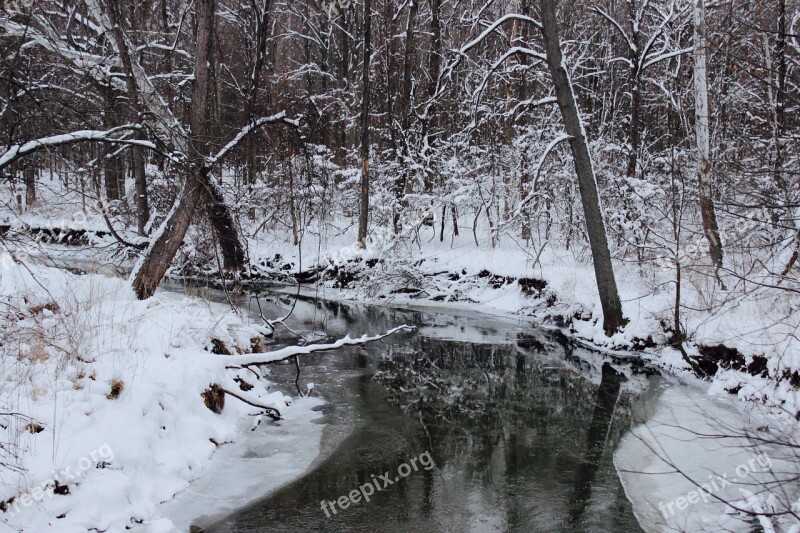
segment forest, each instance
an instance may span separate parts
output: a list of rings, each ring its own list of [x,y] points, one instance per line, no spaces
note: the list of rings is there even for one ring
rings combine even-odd
[[[220,442],[237,441],[241,419],[255,408],[275,422],[291,404],[304,424],[326,396],[323,383],[301,388],[301,356],[424,334],[443,318],[377,319],[377,332],[366,315],[335,336],[302,311],[304,298],[401,308],[486,313],[543,328],[588,353],[585,365],[561,362],[599,387],[585,452],[592,457],[599,425],[615,423],[616,404],[603,401],[609,379],[619,396],[618,372],[647,389],[618,365],[642,366],[695,387],[748,420],[740,427],[712,428],[716,436],[764,444],[781,473],[719,500],[764,531],[800,531],[797,461],[800,401],[800,2],[786,0],[2,0],[0,15],[0,341],[5,385],[0,386],[0,531],[59,530],[52,517],[70,516],[90,498],[12,511],[24,487],[59,467],[57,435],[84,427],[78,418],[58,429],[59,394],[75,394],[74,404],[102,402],[104,418],[85,434],[99,451],[118,416],[141,416],[138,405],[164,405],[156,378],[140,389],[130,385],[148,375],[180,377],[198,350],[202,360],[174,390],[196,423],[189,432],[199,444],[171,463],[170,472],[128,482],[123,492],[161,483],[145,503],[108,503],[113,514],[79,514],[77,530],[153,522],[150,531],[171,531],[172,520],[154,520],[152,506],[169,501],[194,479],[191,464],[205,464]],[[446,396],[440,411],[428,395],[479,387],[481,400],[461,398],[473,413],[487,408],[493,395],[452,369],[484,367],[488,387],[507,372],[480,366],[495,356],[420,365],[425,342],[374,375],[412,411],[442,423],[454,405]],[[664,529],[647,526],[616,454],[613,460],[639,525],[647,531],[701,530],[697,522],[676,522],[663,511]],[[153,446],[158,422],[147,422],[112,446],[121,469],[129,447]],[[280,386],[298,392],[295,402],[269,389],[266,369],[293,360],[297,373]],[[650,441],[649,450],[690,480],[708,477],[661,456]],[[615,425],[616,453],[632,445]],[[196,286],[213,287],[214,296],[191,296]],[[121,414],[116,399],[138,394]],[[407,399],[409,382],[427,399]],[[706,530],[740,530],[726,521]],[[52,444],[36,445],[39,433],[53,436]],[[50,491],[71,490],[56,477]],[[582,522],[558,530],[593,530]],[[168,449],[181,449],[179,429]],[[535,341],[548,354],[557,344]],[[253,373],[262,384],[248,394]],[[218,423],[227,396],[229,417]],[[122,483],[100,478],[98,488]],[[459,342],[480,343],[465,333]]]

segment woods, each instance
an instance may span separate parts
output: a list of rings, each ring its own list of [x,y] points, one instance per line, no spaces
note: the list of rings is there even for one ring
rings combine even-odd
[[[203,259],[237,279],[259,259],[248,253],[261,234],[279,234],[289,226],[296,246],[308,232],[322,235],[331,223],[358,226],[353,239],[366,249],[374,235],[395,234],[397,243],[436,223],[440,242],[470,226],[476,245],[517,239],[533,251],[560,250],[594,266],[606,334],[611,335],[625,323],[612,262],[635,262],[644,269],[669,268],[679,278],[714,279],[723,290],[745,280],[789,290],[796,285],[798,240],[797,103],[797,6],[786,0],[765,0],[746,8],[733,3],[659,1],[538,3],[525,0],[454,5],[447,2],[337,2],[223,1],[212,4],[160,0],[124,5],[103,0],[39,1],[8,4],[2,15],[2,82],[3,181],[12,192],[8,210],[19,213],[47,202],[36,192],[55,176],[83,203],[108,202],[113,233],[144,248],[131,280],[137,296],[148,298],[171,267],[193,222],[210,234],[218,257]],[[767,213],[756,230],[726,243],[736,225]]]

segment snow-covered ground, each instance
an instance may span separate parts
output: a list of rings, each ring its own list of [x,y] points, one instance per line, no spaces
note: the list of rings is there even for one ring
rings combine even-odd
[[[321,430],[316,398],[294,399],[269,389],[268,375],[257,379],[255,372],[226,369],[226,356],[207,352],[213,338],[249,350],[252,340],[265,330],[245,323],[223,306],[165,292],[144,302],[137,301],[126,281],[99,275],[78,275],[29,263],[4,265],[0,273],[0,311],[4,325],[2,332],[1,428],[4,469],[0,469],[0,501],[5,501],[5,512],[0,515],[0,531],[123,531],[138,524],[153,531],[183,530],[191,517],[230,510],[301,474],[313,461],[319,449]],[[259,409],[226,395],[225,407],[219,415],[207,408],[201,395],[214,382],[254,402],[278,409],[286,420],[275,422],[267,418],[251,433]],[[178,495],[178,499],[168,507],[158,507]]]
[[[787,442],[786,435],[764,427],[753,430],[749,414],[730,404],[711,397],[695,383],[687,385],[667,385],[661,390],[651,391],[651,397],[642,402],[648,412],[639,413],[641,422],[625,435],[615,453],[615,464],[639,522],[646,531],[657,532],[691,531],[736,532],[752,532],[755,520],[764,531],[800,531],[800,523],[791,517],[777,516],[770,520],[763,516],[756,520],[745,511],[765,513],[786,511],[793,503],[796,513],[800,508],[800,487],[796,452],[780,442]]]

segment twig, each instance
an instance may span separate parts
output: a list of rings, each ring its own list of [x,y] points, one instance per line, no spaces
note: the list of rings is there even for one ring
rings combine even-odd
[[[281,420],[281,416],[280,411],[272,407],[267,406],[255,403],[235,393],[223,388],[219,389],[226,394],[234,397],[247,404],[257,408],[265,410],[267,415],[274,420]]]

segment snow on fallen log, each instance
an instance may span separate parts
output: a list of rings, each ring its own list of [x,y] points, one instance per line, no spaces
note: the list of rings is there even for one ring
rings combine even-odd
[[[229,365],[239,365],[244,367],[271,364],[286,360],[294,356],[311,354],[317,352],[334,350],[347,346],[361,345],[380,340],[401,331],[413,331],[415,327],[407,325],[402,325],[391,329],[383,334],[371,336],[365,334],[357,338],[352,338],[348,335],[332,343],[314,344],[303,346],[289,346],[276,351],[261,353],[254,353],[224,357],[225,363]]]

